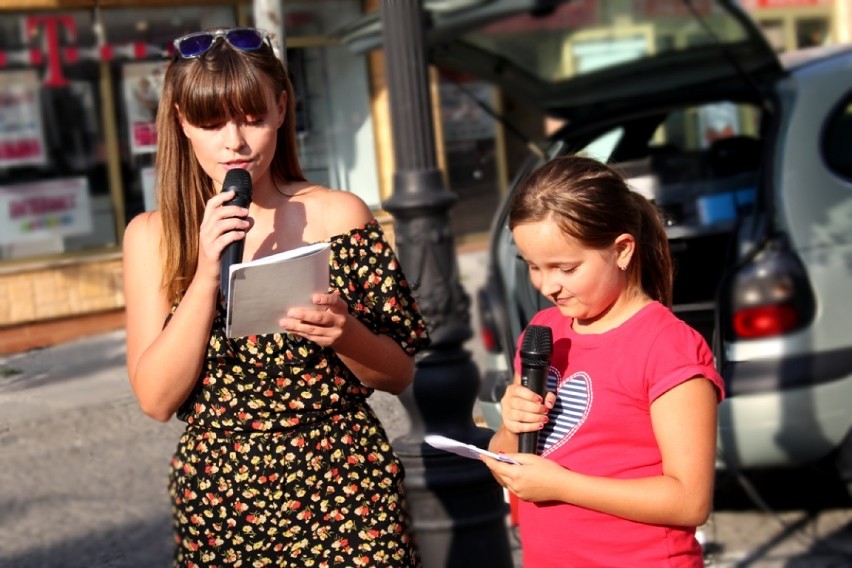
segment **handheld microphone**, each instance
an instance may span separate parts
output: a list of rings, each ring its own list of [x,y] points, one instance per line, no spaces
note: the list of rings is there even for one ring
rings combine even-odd
[[[235,168],[228,171],[223,182],[222,191],[235,191],[235,196],[223,205],[235,205],[247,208],[251,204],[252,182],[250,174],[244,169]],[[223,249],[220,259],[220,289],[226,305],[229,300],[230,266],[242,262],[244,247],[244,240],[240,239],[232,242]]]
[[[553,349],[552,331],[550,327],[539,325],[528,325],[525,331],[520,350],[521,374],[521,384],[544,397],[546,388],[547,374]],[[519,453],[536,453],[539,431],[521,433],[519,439]]]

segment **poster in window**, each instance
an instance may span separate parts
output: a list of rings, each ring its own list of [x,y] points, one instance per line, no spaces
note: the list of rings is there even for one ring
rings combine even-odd
[[[122,69],[123,75],[123,92],[126,111],[130,149],[132,154],[143,154],[155,152],[157,142],[156,121],[157,110],[162,92],[166,62],[135,62],[125,64]]]
[[[7,245],[75,235],[89,234],[93,230],[88,180],[84,176],[75,178],[55,179],[11,186],[0,186],[0,245]]]
[[[41,103],[39,95],[40,86],[37,73],[33,70],[0,72],[0,168],[31,165],[44,165],[47,159],[42,120]]]

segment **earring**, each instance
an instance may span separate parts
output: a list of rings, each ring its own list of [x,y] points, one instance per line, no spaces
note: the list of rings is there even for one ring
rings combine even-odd
[[[627,265],[622,265],[624,266],[619,266],[619,269],[622,271],[626,271],[627,267]]]

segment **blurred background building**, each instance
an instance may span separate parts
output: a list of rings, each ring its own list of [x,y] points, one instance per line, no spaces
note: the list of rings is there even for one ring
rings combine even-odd
[[[126,223],[139,212],[155,208],[153,177],[156,131],[154,123],[164,69],[169,60],[172,39],[185,33],[218,26],[254,25],[253,2],[217,0],[3,0],[0,4],[0,354],[51,344],[81,335],[123,327],[121,243]],[[375,211],[378,218],[390,228],[392,219],[380,209],[392,191],[393,161],[383,60],[380,50],[357,56],[340,41],[340,30],[379,8],[379,0],[281,0],[282,26],[286,33],[286,61],[296,89],[299,151],[306,174],[313,181],[359,194]],[[489,84],[455,72],[434,68],[431,73],[438,157],[447,184],[460,198],[449,214],[458,243],[483,241],[500,198],[526,150],[526,141],[543,137],[553,126],[549,120]],[[770,44],[778,51],[849,41],[851,0],[744,0],[743,4],[764,31]],[[535,39],[540,31],[523,19],[490,28],[494,32]],[[487,6],[489,0],[423,1],[426,9],[452,9],[453,3],[471,11]],[[634,0],[646,10],[669,10],[681,0]],[[492,112],[505,117],[503,122],[493,120]],[[591,6],[594,0],[585,0],[577,4]]]

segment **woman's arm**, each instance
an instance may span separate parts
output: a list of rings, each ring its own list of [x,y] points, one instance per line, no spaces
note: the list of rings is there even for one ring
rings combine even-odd
[[[340,358],[362,383],[366,386],[396,394],[400,393],[412,383],[414,372],[414,359],[392,337],[375,333],[350,313],[345,300],[336,294],[317,294],[313,301],[318,309],[304,308],[292,308],[280,322],[284,330],[315,342],[324,347],[331,347]],[[343,234],[374,221],[371,211],[357,195],[348,192],[325,190],[322,194],[321,217],[327,237]]]
[[[401,393],[412,382],[414,374],[414,358],[403,350],[391,337],[374,333],[356,318],[349,313],[345,301],[335,294],[319,294],[314,297],[314,304],[321,309],[293,308],[288,311],[287,316],[279,321],[284,330],[315,342],[323,347],[331,347],[343,362],[365,386],[395,394]]]
[[[343,300],[334,294],[323,294],[316,297],[316,306],[326,306],[326,311],[313,312],[309,310],[297,309],[289,311],[288,327],[293,331],[324,346],[331,346],[338,356],[365,386],[398,395],[411,384],[414,374],[414,358],[403,350],[391,337],[374,333],[355,317],[348,313],[348,308]],[[312,327],[310,321],[316,321],[320,324]]]
[[[218,298],[219,278],[219,257],[222,249],[235,238],[242,238],[243,233],[232,229],[246,229],[247,221],[233,217],[235,210],[218,206],[232,197],[232,192],[223,192],[212,198],[208,204],[202,224],[198,265],[195,275],[168,325],[163,327],[171,306],[162,285],[162,259],[160,253],[161,226],[159,212],[145,213],[133,219],[126,229],[123,246],[124,282],[127,322],[127,365],[130,382],[142,410],[156,420],[167,421],[190,394],[201,372]]]
[[[663,473],[659,476],[636,479],[619,479],[588,476],[568,470],[548,459],[526,454],[512,454],[521,466],[506,464],[487,458],[483,458],[500,483],[524,500],[537,502],[551,500],[562,501],[639,522],[680,526],[697,526],[705,522],[711,509],[715,468],[717,394],[712,382],[699,377],[681,384],[659,397],[651,406],[652,425],[662,456]]]

